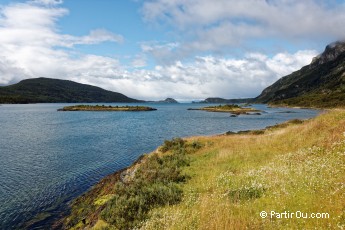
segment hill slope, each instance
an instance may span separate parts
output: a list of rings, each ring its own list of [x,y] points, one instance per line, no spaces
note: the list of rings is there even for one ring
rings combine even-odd
[[[66,102],[70,103],[91,102],[142,102],[138,100],[130,98],[120,93],[105,90],[101,88],[94,86],[82,84],[67,80],[52,79],[46,78],[37,78],[33,79],[28,79],[20,81],[19,83],[8,86],[0,87],[0,103],[62,103]]]
[[[327,46],[323,53],[313,59],[312,63],[291,74],[284,77],[262,91],[262,92],[255,100],[260,103],[269,103],[273,104],[302,106],[319,107],[328,107],[341,106],[345,105],[345,42],[337,42]]]
[[[184,140],[178,139],[167,141],[153,153],[142,157],[130,167],[104,178],[93,188],[73,202],[71,213],[56,229],[139,229],[143,230],[170,229],[315,229],[342,229],[345,225],[345,178],[344,157],[345,145],[343,133],[345,126],[345,111],[337,109],[307,121],[296,120],[263,130],[245,134],[222,135],[213,137],[195,137]],[[323,218],[299,218],[302,211],[304,217],[314,213],[325,214]],[[292,213],[296,216],[281,217],[277,215],[286,212]],[[267,214],[266,218],[259,216],[264,210]]]

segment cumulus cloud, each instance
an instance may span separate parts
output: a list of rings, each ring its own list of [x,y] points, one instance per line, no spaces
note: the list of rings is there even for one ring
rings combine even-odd
[[[41,5],[29,3],[11,4],[0,9],[0,84],[10,84],[26,78],[47,77],[72,80],[83,83],[96,85],[109,90],[120,92],[135,98],[151,100],[172,97],[179,99],[202,99],[207,97],[216,96],[227,98],[250,97],[258,95],[263,88],[272,83],[280,77],[300,68],[310,62],[316,51],[305,50],[294,53],[281,52],[273,56],[268,56],[262,53],[255,53],[249,52],[242,58],[228,58],[211,55],[213,54],[199,55],[190,59],[171,62],[163,61],[164,57],[185,45],[178,42],[149,42],[141,43],[141,48],[144,54],[133,55],[133,60],[130,67],[123,65],[118,59],[104,56],[77,53],[75,49],[69,49],[78,44],[90,45],[106,41],[123,42],[123,36],[104,30],[95,30],[84,36],[76,36],[60,33],[56,26],[59,19],[69,12],[57,4],[53,7],[47,5],[50,1],[39,1],[48,3]],[[148,53],[163,60],[151,69],[145,68]],[[213,46],[213,42],[199,45],[206,50]],[[214,42],[227,45],[226,39],[220,38]],[[225,23],[220,26],[231,27],[234,25]],[[215,28],[214,33],[222,33]],[[207,37],[211,40],[211,35],[203,34]],[[216,17],[210,14],[207,18]],[[166,1],[172,4],[176,1]],[[253,34],[257,33],[254,29]]]
[[[142,42],[141,45],[142,52],[149,55],[155,59],[159,64],[171,64],[171,60],[178,59],[178,57],[175,52],[175,50],[181,45],[177,42],[168,42],[164,43],[162,42],[153,41],[149,42]]]
[[[265,55],[260,53],[250,53],[241,59],[236,59],[218,58],[211,56],[202,56],[196,57],[192,62],[183,63],[179,61],[170,65],[160,65],[151,70],[144,69],[136,70],[130,72],[123,70],[119,72],[122,77],[114,79],[113,77],[105,78],[87,78],[81,75],[78,80],[84,83],[94,84],[140,98],[147,99],[161,99],[165,97],[172,97],[180,99],[202,99],[207,97],[218,96],[226,98],[233,98],[254,97],[258,95],[263,88],[274,82],[283,76],[297,70],[303,66],[310,63],[312,59],[318,52],[310,50],[304,50],[292,54],[288,53],[279,53],[271,57]]]
[[[0,9],[0,52],[3,57],[0,67],[0,73],[4,73],[0,76],[0,84],[5,84],[12,83],[16,80],[31,77],[48,77],[67,78],[75,73],[77,75],[83,74],[86,76],[96,76],[100,75],[108,77],[109,75],[114,76],[113,70],[120,70],[118,60],[99,56],[76,54],[65,49],[58,49],[59,47],[70,48],[76,45],[85,44],[85,45],[101,43],[107,41],[119,43],[123,41],[123,37],[103,29],[92,30],[88,35],[78,37],[67,34],[62,34],[57,31],[56,24],[59,19],[68,13],[68,10],[58,7],[47,7],[44,5],[58,5],[62,1],[43,0],[38,1],[32,1],[25,3],[11,4]],[[41,2],[44,6],[37,4]]]
[[[305,41],[311,37],[315,40],[320,39],[335,40],[345,38],[345,3],[328,2],[316,0],[308,0],[304,1],[292,0],[283,1],[279,0],[260,1],[254,0],[216,0],[212,1],[206,0],[151,0],[143,2],[142,13],[144,18],[147,22],[170,26],[177,29],[177,34],[183,34],[187,39],[182,39],[180,47],[175,52],[178,57],[192,55],[200,51],[221,52],[230,47],[236,47],[248,45],[248,41],[255,39],[276,39],[288,41]]]

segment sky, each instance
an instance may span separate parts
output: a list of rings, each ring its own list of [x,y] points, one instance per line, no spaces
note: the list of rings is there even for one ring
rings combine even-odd
[[[345,2],[341,0],[324,1],[320,0],[212,0],[37,0],[0,0],[0,85],[7,85],[16,83],[23,79],[43,77],[72,80],[81,83],[95,85],[111,91],[119,92],[133,98],[148,100],[159,100],[169,97],[182,101],[200,100],[210,97],[235,98],[255,97],[265,88],[280,78],[310,63],[314,57],[323,51],[326,45],[332,42],[345,39]]]

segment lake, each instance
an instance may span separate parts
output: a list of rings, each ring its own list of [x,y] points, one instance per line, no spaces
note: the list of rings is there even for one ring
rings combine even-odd
[[[253,129],[259,129],[295,118],[304,119],[316,116],[320,111],[305,109],[277,108],[269,108],[265,105],[253,105],[253,107],[265,111],[262,115],[242,115],[238,117],[230,117],[228,113],[216,113],[201,111],[190,111],[186,108],[198,108],[206,105],[200,104],[189,104],[143,104],[158,109],[157,111],[139,112],[57,112],[57,109],[70,104],[39,104],[17,105],[0,105],[0,229],[21,228],[39,229],[46,228],[65,210],[69,201],[83,193],[103,177],[115,171],[130,165],[141,155],[153,151],[167,139],[178,137],[221,134],[226,132]],[[105,103],[105,105],[122,105],[113,103]]]

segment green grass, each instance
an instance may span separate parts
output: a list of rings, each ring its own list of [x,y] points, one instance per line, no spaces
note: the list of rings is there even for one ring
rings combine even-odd
[[[101,105],[74,105],[72,106],[66,106],[61,109],[58,109],[58,111],[152,111],[157,110],[157,109],[145,106],[115,106],[107,105],[109,106]]]
[[[228,112],[235,115],[246,114],[252,113],[255,112],[260,112],[262,111],[251,108],[248,108],[242,107],[238,105],[234,104],[225,104],[227,105],[209,106],[200,108],[194,109],[196,108],[191,108],[187,110],[202,110],[210,112]]]
[[[149,217],[148,212],[155,208],[179,203],[182,199],[183,192],[180,185],[186,182],[190,177],[181,170],[190,165],[190,158],[187,156],[202,146],[196,142],[188,143],[180,138],[176,138],[170,141],[165,141],[160,153],[165,154],[154,153],[141,158],[134,167],[127,169],[122,175],[119,180],[112,184],[110,189],[106,192],[102,191],[95,192],[91,191],[83,197],[75,201],[73,206],[71,215],[66,219],[64,227],[80,229],[94,224],[101,220],[102,226],[107,228],[124,229],[131,229],[139,226]]]
[[[305,121],[295,120],[263,130],[259,134],[255,132],[232,135],[223,135],[211,137],[193,137],[186,139],[175,139],[168,141],[154,153],[145,156],[129,169],[125,175],[125,183],[113,182],[104,182],[76,202],[65,227],[80,229],[93,226],[93,229],[129,229],[133,228],[146,229],[344,229],[345,222],[345,110],[338,109],[323,114],[316,118]],[[330,217],[325,219],[285,218],[269,217],[261,218],[259,214],[263,211],[281,213],[287,212],[292,213],[299,211],[303,213],[328,213]]]
[[[267,130],[261,135],[246,134],[214,137],[193,138],[206,146],[193,154],[191,166],[185,170],[192,177],[183,187],[184,196],[182,202],[176,205],[155,209],[150,212],[151,218],[143,225],[142,229],[308,229],[340,229],[345,227],[345,138],[343,134],[345,130],[345,111],[339,110],[324,114],[317,118],[302,123],[295,121],[281,127],[276,127]],[[259,215],[261,211],[290,212],[300,211],[304,213],[328,213],[331,217],[327,219],[306,219],[302,218],[280,219],[275,217],[262,219]]]

